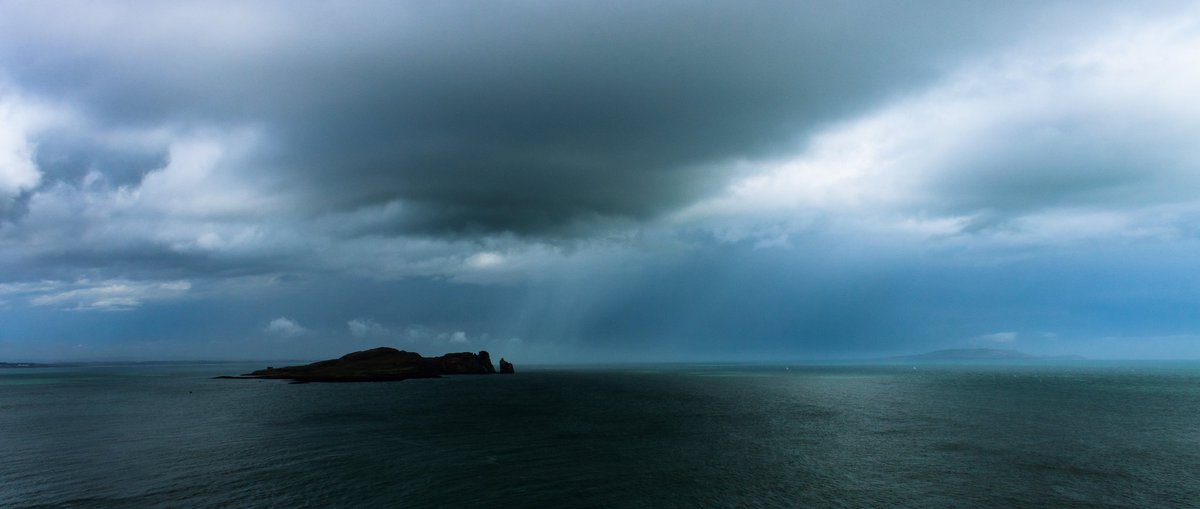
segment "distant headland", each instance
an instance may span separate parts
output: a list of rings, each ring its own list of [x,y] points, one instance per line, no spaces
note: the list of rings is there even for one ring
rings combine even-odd
[[[7,368],[42,368],[65,367],[74,367],[74,364],[52,363],[13,362],[0,362],[0,369]]]
[[[496,370],[487,351],[451,353],[438,357],[424,357],[419,354],[388,347],[380,347],[351,353],[339,358],[321,361],[305,365],[278,368],[270,367],[239,376],[222,376],[216,378],[231,379],[280,379],[291,380],[295,383],[324,382],[363,382],[396,381],[417,378],[437,378],[445,375],[468,374],[496,374]],[[499,373],[510,374],[515,372],[513,365],[502,357]]]
[[[1084,357],[1076,355],[1052,356],[1037,356],[1015,350],[980,348],[972,349],[947,349],[912,355],[890,357],[885,360],[894,361],[993,361],[1042,360],[1084,360]]]

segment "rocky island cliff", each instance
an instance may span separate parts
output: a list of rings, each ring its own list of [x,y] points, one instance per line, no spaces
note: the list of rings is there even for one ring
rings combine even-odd
[[[487,351],[452,353],[437,357],[424,357],[417,353],[399,350],[387,346],[347,354],[337,359],[324,360],[305,365],[278,368],[270,367],[239,376],[226,376],[217,378],[252,379],[286,379],[297,383],[320,382],[355,382],[396,381],[414,378],[436,378],[445,375],[468,374],[493,374],[497,372]],[[512,365],[501,359],[502,373],[513,373]]]

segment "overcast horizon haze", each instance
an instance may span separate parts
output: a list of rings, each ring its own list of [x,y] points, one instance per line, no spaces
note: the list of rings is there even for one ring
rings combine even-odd
[[[862,359],[954,348],[996,348],[1098,359],[1200,359],[1200,6],[1194,2],[962,2],[958,1],[634,2],[13,1],[0,0],[0,361],[318,359],[383,345],[430,354],[484,350],[520,363]]]

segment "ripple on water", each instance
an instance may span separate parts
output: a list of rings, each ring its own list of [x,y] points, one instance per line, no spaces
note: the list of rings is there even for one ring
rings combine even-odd
[[[901,367],[807,366],[679,366],[636,370],[526,371],[514,377],[463,377],[394,383],[292,385],[270,381],[208,380],[229,368],[217,365],[210,374],[196,367],[139,371],[138,367],[68,370],[0,380],[0,506],[177,507],[319,507],[389,505],[424,507],[499,505],[582,507],[832,506],[957,507],[1051,506],[1188,507],[1200,502],[1200,376],[1195,369],[1042,368],[953,367],[912,372]]]

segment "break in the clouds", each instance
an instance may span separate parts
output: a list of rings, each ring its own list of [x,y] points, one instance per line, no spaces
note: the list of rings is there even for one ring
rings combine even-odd
[[[103,337],[81,343],[95,356],[137,340],[165,352],[211,357],[227,352],[269,352],[256,339],[282,335],[304,352],[333,352],[352,344],[416,338],[430,345],[519,348],[533,358],[853,355],[980,343],[1015,344],[1050,354],[1095,345],[1116,353],[1148,340],[1147,355],[1197,353],[1191,254],[1200,225],[1199,101],[1200,11],[1186,3],[740,2],[359,2],[173,2],[110,2],[3,3],[0,7],[0,275],[0,352],[61,355],[37,343],[67,344],[85,329]]]

